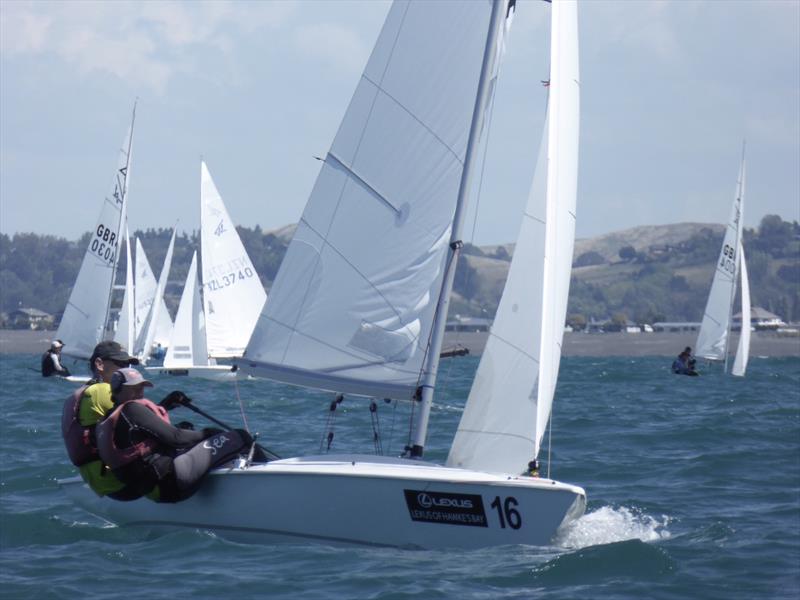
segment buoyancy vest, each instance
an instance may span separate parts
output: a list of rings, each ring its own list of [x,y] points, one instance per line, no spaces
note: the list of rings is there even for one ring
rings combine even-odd
[[[62,411],[62,434],[69,458],[74,465],[79,467],[100,458],[96,446],[94,433],[95,425],[85,426],[81,425],[79,418],[80,403],[84,393],[91,384],[87,384],[79,388],[65,399]]]
[[[97,445],[100,457],[112,470],[126,465],[152,454],[159,442],[153,439],[148,439],[126,448],[118,448],[115,443],[114,436],[116,425],[121,415],[121,411],[128,402],[134,402],[142,404],[158,415],[165,423],[170,424],[167,412],[164,408],[146,399],[135,399],[123,403],[112,412],[105,420],[98,424],[96,429]]]
[[[54,364],[50,355],[50,351],[49,350],[43,354],[41,358],[41,373],[43,377],[48,377],[53,375],[56,371]]]

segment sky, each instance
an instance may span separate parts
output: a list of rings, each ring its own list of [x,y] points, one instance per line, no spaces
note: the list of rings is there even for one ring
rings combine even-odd
[[[199,228],[200,158],[205,160],[235,224],[271,230],[298,221],[322,163],[313,158],[326,154],[390,5],[382,1],[182,2],[0,1],[0,229],[1,233],[32,232],[75,239],[93,227],[110,185],[120,147],[138,97],[129,193],[129,219],[132,229],[178,226],[184,232]],[[577,237],[588,237],[639,225],[691,222],[726,222],[734,196],[743,139],[747,141],[746,227],[755,227],[766,213],[800,221],[800,0],[583,1],[579,5],[581,73],[581,127]],[[480,245],[513,242],[529,189],[542,132],[549,50],[549,5],[539,0],[519,1],[503,64],[480,179],[480,198],[471,202],[464,239]]]

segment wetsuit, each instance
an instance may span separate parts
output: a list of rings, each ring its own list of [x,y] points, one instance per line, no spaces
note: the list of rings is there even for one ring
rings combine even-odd
[[[236,430],[222,432],[216,429],[197,431],[173,427],[143,402],[130,401],[123,404],[101,427],[106,428],[113,425],[113,448],[99,440],[100,454],[106,464],[117,465],[113,470],[114,474],[129,486],[135,488],[139,493],[159,502],[178,502],[187,498],[196,492],[206,474],[211,468],[229,461],[240,454],[248,452],[251,439],[247,432]],[[132,459],[121,458],[122,453],[138,445],[147,445],[142,455]],[[105,431],[97,435],[107,435]]]

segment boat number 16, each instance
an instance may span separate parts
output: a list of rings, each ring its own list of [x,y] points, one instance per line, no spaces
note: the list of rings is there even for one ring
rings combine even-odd
[[[518,501],[513,497],[507,497],[502,502],[500,497],[496,496],[490,506],[496,509],[498,516],[501,528],[509,527],[516,530],[520,528],[522,524],[521,514],[513,507],[518,506]]]

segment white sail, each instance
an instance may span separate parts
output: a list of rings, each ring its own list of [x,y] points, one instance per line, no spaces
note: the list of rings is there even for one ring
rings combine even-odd
[[[131,349],[135,345],[134,284],[133,274],[134,270],[129,235],[126,225],[125,237],[126,259],[126,281],[124,294],[114,339],[126,348]]]
[[[411,398],[417,386],[441,284],[492,8],[490,2],[398,2],[394,3],[321,170],[246,352],[247,367],[264,376],[294,384],[372,396]]]
[[[735,200],[732,207],[721,250],[716,266],[713,280],[695,348],[695,355],[710,360],[726,360],[728,341],[738,262],[738,251],[743,225],[743,205],[745,166],[743,157],[740,169]]]
[[[155,343],[156,328],[160,318],[159,313],[166,309],[163,299],[164,292],[170,271],[176,233],[175,228],[169,243],[161,273],[160,273],[155,293],[155,297],[143,326],[143,330],[135,348],[135,352],[145,364]]]
[[[135,313],[135,338],[136,342],[128,347],[140,349],[144,348],[147,331],[145,324],[156,296],[157,282],[154,275],[140,240],[136,237],[136,272],[134,294],[136,300]],[[160,344],[164,347],[168,345],[172,330],[172,321],[162,296],[160,309],[158,313],[158,320],[153,338],[153,343]]]
[[[118,244],[121,238],[123,217],[126,213],[126,206],[130,164],[133,124],[133,119],[120,151],[110,195],[105,197],[97,224],[93,231],[77,277],[59,325],[56,337],[65,343],[63,354],[78,358],[89,358],[96,344],[103,339],[108,319],[112,289],[115,279],[118,257]]]
[[[579,136],[579,68],[577,39],[577,5],[573,2],[553,2],[552,8],[551,63],[549,111],[535,175],[501,301],[460,423],[447,461],[447,465],[494,472],[522,472],[530,460],[537,456],[550,414],[560,360],[574,242]]]
[[[749,282],[744,251],[741,242],[739,245],[740,267],[741,287],[741,329],[737,351],[731,373],[735,376],[744,376],[746,370],[749,357],[749,353],[751,332],[751,307],[749,287]]]
[[[197,255],[195,251],[186,279],[167,352],[164,361],[164,368],[180,368],[208,364],[208,355],[206,343],[204,315],[197,275]]]
[[[203,299],[206,318],[206,336],[209,355],[215,357],[239,357],[243,354],[267,297],[256,271],[243,245],[204,162],[201,162],[201,244]]]

